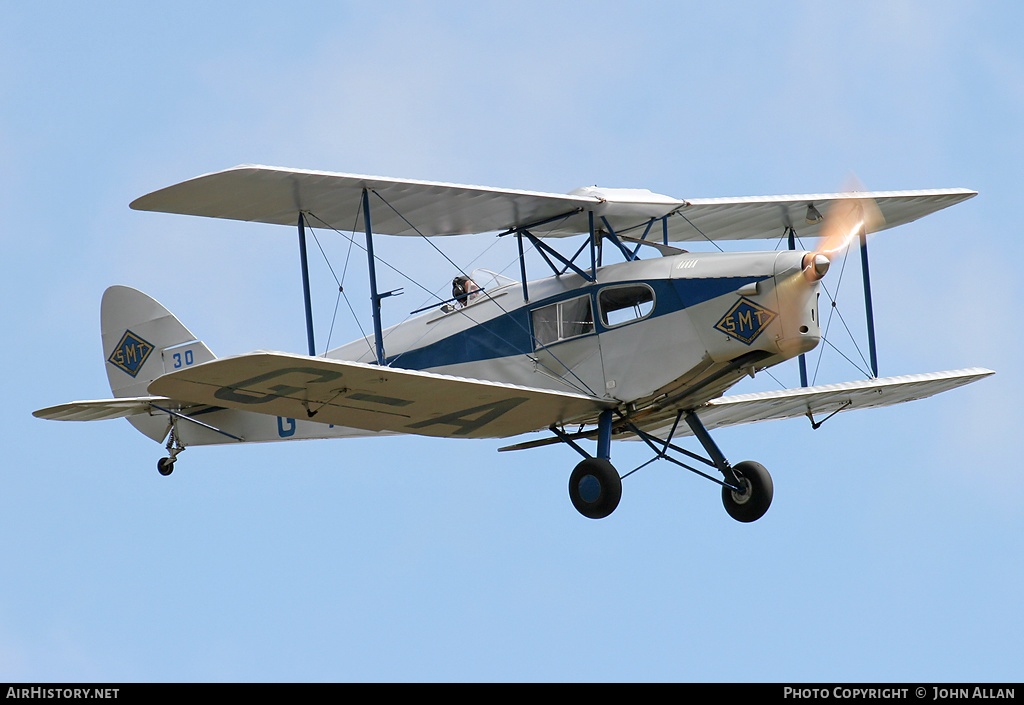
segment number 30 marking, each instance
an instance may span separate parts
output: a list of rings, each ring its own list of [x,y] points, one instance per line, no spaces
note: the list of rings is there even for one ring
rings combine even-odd
[[[187,366],[193,364],[194,359],[192,350],[186,350],[184,353],[184,361],[181,353],[174,353],[172,357],[174,361],[173,368],[178,369],[184,365]]]

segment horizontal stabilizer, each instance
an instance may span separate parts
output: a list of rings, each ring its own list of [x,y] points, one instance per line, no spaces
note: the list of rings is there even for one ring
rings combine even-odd
[[[325,358],[270,352],[256,352],[245,355],[220,359],[164,375],[150,384],[149,392],[205,404],[358,429],[454,438],[502,438],[573,420],[593,418],[610,403],[587,396]]]
[[[158,410],[154,406],[179,412],[183,410],[197,405],[175,401],[165,397],[150,396],[148,397],[128,397],[104,400],[76,401],[42,409],[32,412],[35,417],[43,419],[69,421],[87,421],[112,419],[153,413]]]
[[[597,225],[624,236],[643,238],[655,219],[668,218],[650,230],[650,240],[689,241],[763,239],[779,238],[791,226],[801,238],[815,238],[822,223],[815,215],[826,212],[834,201],[874,198],[888,229],[909,222],[977,195],[975,191],[964,189],[834,193],[730,198],[677,199],[642,189],[608,189],[589,187],[562,194],[253,165],[243,165],[190,179],[138,198],[130,204],[132,209],[295,226],[300,213],[309,214],[307,224],[349,229],[363,217],[362,192],[368,191],[374,233],[410,236],[440,236],[505,231],[536,226],[531,232],[538,237],[565,237],[589,232],[589,210],[599,219]]]

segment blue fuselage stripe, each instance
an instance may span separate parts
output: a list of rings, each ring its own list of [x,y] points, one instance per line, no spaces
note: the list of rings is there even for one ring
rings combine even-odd
[[[530,353],[534,350],[531,332],[530,311],[555,302],[579,296],[581,291],[575,290],[533,302],[471,327],[431,344],[389,357],[387,364],[407,369],[424,370]],[[769,278],[768,276],[649,280],[641,282],[615,282],[607,285],[617,287],[634,283],[644,283],[655,290],[655,305],[651,315],[642,320],[668,315],[730,293],[746,285]],[[595,318],[596,334],[606,331],[598,314]],[[603,287],[589,287],[586,291],[595,297]],[[592,303],[596,306],[596,298],[592,298]]]

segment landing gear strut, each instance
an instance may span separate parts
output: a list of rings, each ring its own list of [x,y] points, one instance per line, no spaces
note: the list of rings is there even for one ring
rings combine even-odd
[[[761,464],[751,461],[743,461],[732,467],[706,430],[695,412],[685,412],[684,419],[711,458],[715,467],[723,474],[725,480],[722,491],[723,503],[730,516],[740,522],[749,523],[761,518],[767,511],[771,503],[773,495],[773,482],[768,472]]]

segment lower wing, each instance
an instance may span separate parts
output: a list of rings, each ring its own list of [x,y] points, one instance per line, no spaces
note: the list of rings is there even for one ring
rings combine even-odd
[[[234,357],[219,359],[165,375],[150,383],[148,393],[196,403],[372,431],[384,431],[440,437],[481,438],[502,438],[573,421],[591,420],[613,403],[588,396],[360,363],[274,352],[257,352]]]
[[[721,397],[713,400],[696,411],[707,429],[764,421],[809,416],[814,423],[814,418],[848,410],[882,407],[925,398],[968,384],[993,374],[992,370],[981,368],[972,368],[962,370],[871,379],[836,384]]]

